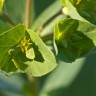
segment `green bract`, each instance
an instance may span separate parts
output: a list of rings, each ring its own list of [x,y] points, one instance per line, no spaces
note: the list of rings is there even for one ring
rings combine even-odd
[[[10,55],[10,50],[12,50],[12,48],[16,46],[24,36],[25,32],[25,27],[22,25],[17,25],[17,26],[7,31],[1,33],[0,36],[0,68],[8,72],[11,71],[12,72],[15,68],[13,62],[11,60],[12,57]]]
[[[29,75],[36,76],[41,76],[48,73],[53,70],[57,66],[55,58],[53,54],[50,50],[48,47],[47,49],[47,47],[40,38],[37,33],[33,32],[30,30],[28,30],[28,32],[32,41],[33,44],[32,44],[35,54],[35,59],[34,57],[33,61],[29,61],[25,62],[28,66],[27,70],[26,71]]]
[[[94,47],[96,43],[96,39],[94,35],[96,33],[94,32],[96,29],[96,27],[86,22],[83,22],[69,18],[67,18],[65,19],[60,21],[55,25],[54,30],[56,32],[54,32],[56,44],[57,44],[58,51],[58,55],[61,54],[62,54],[62,58],[66,58],[65,57],[70,61],[71,60],[75,60],[75,59],[85,55],[90,49]]]
[[[96,5],[95,7],[96,3],[96,0],[72,0],[72,3],[71,0],[61,0],[64,7],[68,7],[67,8],[69,12],[69,14],[68,14],[71,18],[83,21],[88,22],[92,22],[90,23],[96,24],[96,17],[95,15],[96,11],[95,13],[96,9]]]
[[[29,29],[27,35],[29,35],[28,39],[29,39],[28,41],[26,37],[25,39],[26,34],[25,33],[26,29],[24,25],[18,25],[13,28],[7,31],[1,33],[0,36],[0,68],[3,70],[7,72],[16,72],[14,71],[28,72],[26,73],[32,76],[41,76],[45,74],[50,72],[51,71],[56,67],[56,63],[55,58],[53,54],[47,47],[40,38],[37,34],[38,33],[33,32],[32,33]],[[30,39],[31,37],[31,41]]]

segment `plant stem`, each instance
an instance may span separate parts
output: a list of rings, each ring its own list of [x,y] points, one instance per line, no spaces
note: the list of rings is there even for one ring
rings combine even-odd
[[[31,5],[32,1],[33,0],[26,0],[26,5],[25,14],[25,18],[24,23],[27,28],[30,26],[30,17],[31,7],[32,3]]]
[[[33,95],[34,96],[38,96],[38,88],[37,79],[35,77],[32,83],[33,89],[32,87]]]
[[[31,7],[32,3],[32,0],[26,0],[26,5],[25,14],[25,18],[24,23],[27,28],[31,27],[30,26],[30,20],[31,12],[30,14],[31,10],[32,6]],[[33,96],[38,96],[38,92],[37,89],[38,91],[37,80],[34,78],[33,77],[32,83],[33,89],[32,87],[32,92]],[[32,78],[31,77],[31,79],[32,79]]]

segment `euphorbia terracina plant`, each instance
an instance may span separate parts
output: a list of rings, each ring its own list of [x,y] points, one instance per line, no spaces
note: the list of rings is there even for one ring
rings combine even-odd
[[[95,27],[96,22],[96,18],[95,14],[96,8],[95,9],[96,1],[96,0],[61,0],[62,10],[62,16],[57,20],[55,20],[54,25],[52,28],[53,35],[51,35],[53,38],[54,39],[50,41],[52,42],[54,46],[50,46],[52,47],[51,49],[55,51],[53,52],[57,54],[56,55],[52,52],[40,37],[44,38],[44,35],[43,37],[41,32],[41,34],[39,33],[40,29],[41,26],[39,26],[33,23],[32,28],[28,28],[26,24],[24,25],[23,23],[12,26],[6,25],[6,28],[0,30],[0,69],[8,73],[15,72],[21,72],[26,73],[31,76],[41,76],[50,72],[54,69],[55,69],[57,65],[56,62],[56,58],[54,58],[59,56],[59,54],[62,54],[62,58],[67,58],[63,60],[66,62],[72,62],[77,59],[86,55],[96,44],[96,35],[95,37],[96,31],[96,25]],[[1,18],[4,14],[4,10],[5,8],[3,7],[4,3],[4,0],[0,0],[0,12]],[[8,18],[6,19],[3,18],[2,20],[6,22],[14,23],[9,20],[8,22]],[[45,19],[48,21],[54,14],[51,16],[50,14],[49,18]],[[40,28],[35,28],[38,26]],[[43,24],[43,21],[40,23]],[[37,30],[35,29],[39,29],[39,31]],[[41,30],[42,32],[42,27]],[[46,39],[46,34],[45,37]]]
[[[9,73],[12,72],[25,72],[30,75],[33,76],[41,76],[51,71],[55,68],[57,64],[56,63],[55,57],[48,47],[46,46],[40,38],[38,34],[27,28],[22,24],[19,24],[6,31],[2,32],[0,32],[0,69]],[[4,0],[0,0],[0,9],[1,11],[4,3]],[[2,14],[3,12],[0,11],[2,16]]]
[[[96,0],[0,0],[0,96],[96,96]]]

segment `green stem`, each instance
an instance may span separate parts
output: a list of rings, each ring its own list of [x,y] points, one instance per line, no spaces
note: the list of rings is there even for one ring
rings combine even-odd
[[[32,96],[38,96],[39,91],[37,90],[39,89],[38,84],[38,79],[31,76],[31,77],[27,74],[28,77],[26,78],[29,80],[31,88],[31,92]]]
[[[26,5],[25,14],[25,18],[24,23],[27,28],[31,27],[30,26],[30,21],[31,11],[32,5],[31,7],[32,3],[32,0],[26,0]],[[32,81],[32,85],[33,89],[32,87],[32,92],[33,96],[38,96],[38,90],[37,81],[34,77]]]
[[[33,96],[38,96],[38,88],[37,79],[35,77],[32,83],[33,87],[32,89],[33,93]]]

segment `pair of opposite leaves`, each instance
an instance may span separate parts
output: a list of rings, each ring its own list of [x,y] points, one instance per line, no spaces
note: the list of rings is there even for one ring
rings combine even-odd
[[[38,45],[38,50],[41,54],[44,60],[43,62],[39,62],[38,60],[32,60],[32,61],[30,60],[23,63],[27,65],[27,67],[23,71],[30,75],[35,76],[41,76],[48,73],[53,70],[56,66],[57,65],[56,62],[55,58],[53,54],[49,49],[43,42],[40,38],[37,33],[30,31],[32,30],[27,30],[27,31],[30,36],[30,40],[31,38],[32,42],[34,42],[37,47]],[[8,54],[8,50],[12,48],[14,46],[19,43],[22,38],[24,37],[26,29],[24,25],[18,25],[13,28],[7,31],[2,33],[1,35],[0,33],[0,46],[3,46],[0,49],[1,51],[5,51],[1,54],[0,55],[4,54],[3,55],[5,56],[7,54],[3,53],[7,51]],[[34,52],[34,51],[31,47],[30,49],[26,51],[26,57],[30,59],[34,58],[35,57]],[[0,65],[1,67],[3,63],[1,62],[6,60],[0,56],[3,59],[0,62],[1,63]],[[7,66],[6,64],[5,66]],[[7,43],[4,43],[5,42]]]

